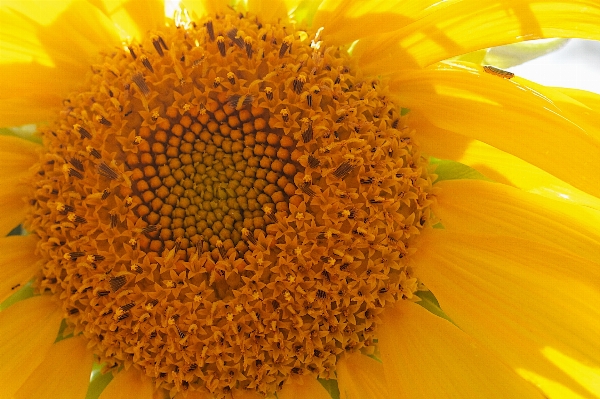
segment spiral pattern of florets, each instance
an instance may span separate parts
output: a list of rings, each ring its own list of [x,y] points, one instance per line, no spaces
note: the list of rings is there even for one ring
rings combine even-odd
[[[406,128],[402,114],[378,80],[362,77],[345,51],[310,39],[311,34],[282,24],[269,24],[252,15],[227,13],[183,26],[171,26],[151,34],[146,42],[109,52],[93,68],[85,89],[66,98],[58,123],[42,132],[46,148],[33,176],[28,228],[40,237],[38,248],[44,263],[38,286],[60,298],[70,326],[90,339],[97,356],[110,365],[132,365],[173,393],[186,389],[207,390],[221,398],[234,390],[277,391],[292,374],[310,374],[323,378],[333,378],[337,360],[347,351],[372,351],[378,317],[385,305],[413,295],[417,285],[405,260],[413,251],[413,237],[430,222],[431,181],[411,131]]]

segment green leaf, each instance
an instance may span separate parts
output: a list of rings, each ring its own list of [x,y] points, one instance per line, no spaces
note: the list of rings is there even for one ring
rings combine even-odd
[[[104,366],[103,364],[94,363],[91,375],[91,380],[88,389],[87,394],[85,399],[97,399],[108,384],[113,378],[113,374],[110,372],[102,375],[101,370]]]
[[[337,380],[333,379],[327,379],[329,380],[322,379],[318,379],[319,383],[325,388],[331,397],[333,399],[340,399],[340,394],[338,386]]]
[[[434,172],[438,177],[436,182],[447,180],[462,179],[471,179],[493,181],[478,171],[468,166],[458,162],[449,160],[443,160],[432,157],[430,157],[430,164],[435,166]]]

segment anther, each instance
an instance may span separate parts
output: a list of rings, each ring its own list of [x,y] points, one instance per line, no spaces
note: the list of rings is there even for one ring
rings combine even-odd
[[[228,72],[227,75],[227,77],[229,81],[232,85],[234,85],[236,81],[235,77],[236,77],[234,73],[232,72]]]
[[[241,233],[242,231],[242,236],[253,244],[256,245],[257,245],[257,241],[252,232],[246,228],[242,228]]]
[[[87,259],[87,261],[91,263],[96,262],[98,262],[104,260],[105,258],[104,256],[96,254],[92,255],[88,255],[86,259]]]
[[[112,180],[116,180],[118,178],[118,174],[112,169],[104,162],[102,162],[98,167],[98,172],[103,176]]]
[[[289,112],[287,108],[283,108],[280,112],[280,114],[284,122],[288,122],[289,120]]]
[[[278,221],[277,220],[273,212],[273,208],[272,207],[268,205],[264,205],[262,208],[263,212],[274,222]]]
[[[92,135],[84,128],[80,125],[78,124],[74,124],[76,125],[73,125],[74,130],[81,135],[81,138],[88,138],[88,139],[92,138]]]
[[[281,59],[290,48],[291,44],[291,39],[288,37],[287,37],[283,39],[281,47],[279,53],[279,58]]]
[[[219,51],[221,55],[221,56],[225,57],[226,55],[225,40],[223,36],[219,35],[216,40]]]
[[[70,164],[80,171],[84,172],[84,168],[82,163],[79,159],[75,158],[70,158],[69,161]]]
[[[87,223],[87,220],[83,217],[77,215],[73,213],[69,213],[67,217],[68,220],[74,223],[83,224]]]
[[[73,252],[65,253],[62,257],[66,260],[76,260],[80,257],[84,256],[86,254],[83,252],[75,251],[77,252]]]
[[[107,199],[111,192],[107,187],[105,190],[104,188],[101,198],[102,202],[103,201]]]
[[[252,39],[250,36],[246,36],[244,39],[245,48],[247,56],[249,59],[251,58],[253,54],[252,43]]]
[[[144,79],[143,75],[140,72],[136,73],[132,76],[132,80],[140,90],[144,97],[148,97],[149,93],[150,95],[150,90]]]
[[[211,42],[215,40],[215,36],[214,31],[213,24],[212,20],[208,20],[205,25]]]
[[[346,161],[339,165],[333,173],[334,176],[342,179],[346,177],[347,175],[351,173],[354,168],[354,167],[350,162]]]
[[[143,55],[141,58],[142,63],[150,72],[154,72],[153,68],[150,62],[147,57]]]
[[[105,118],[105,117],[101,115],[97,115],[95,119],[96,119],[97,122],[101,124],[109,127],[112,126],[112,122],[111,122]]]
[[[312,94],[308,94],[306,97],[308,107],[312,107]]]
[[[221,85],[221,81],[220,77],[216,77],[213,82],[213,87],[215,88],[219,87],[220,83]]]
[[[141,230],[142,235],[143,234],[146,234],[151,233],[157,231],[160,226],[156,225],[150,225],[145,227]]]
[[[237,28],[233,28],[227,32],[227,36],[229,37],[231,41],[241,49],[244,49],[244,40],[241,38],[237,36],[238,31]]]
[[[155,37],[152,39],[152,43],[154,47],[157,52],[161,57],[164,56],[163,48],[162,48],[160,39],[158,38],[160,37]]]
[[[311,155],[308,156],[307,161],[309,167],[314,168],[318,167],[320,164],[320,160],[311,154]]]
[[[303,182],[300,186],[300,188],[303,192],[311,197],[313,197],[317,194],[311,189],[311,183],[309,182]]]
[[[130,268],[131,270],[131,271],[135,272],[139,274],[143,273],[143,271],[142,267],[137,264],[132,264]]]
[[[69,165],[65,164],[63,166],[63,171],[65,171],[71,177],[75,177],[79,179],[83,179],[83,175],[77,170],[73,168],[69,167]]]
[[[57,202],[56,205],[56,210],[64,214],[69,213],[67,212],[72,212],[74,211],[74,207],[64,204],[60,202]]]
[[[270,87],[266,87],[264,90],[267,98],[268,100],[272,100],[273,98],[273,89]]]
[[[313,139],[313,132],[312,121],[309,121],[307,126],[305,130],[304,130],[302,134],[302,138],[304,143],[307,143]]]
[[[223,259],[227,258],[226,257],[226,249],[225,249],[222,241],[221,240],[217,240],[215,245],[219,251],[220,254]]]
[[[133,48],[131,46],[127,46],[127,48],[130,53],[130,54],[134,60],[138,57],[137,56],[136,53],[135,53]]]
[[[125,285],[127,281],[125,276],[121,274],[121,276],[111,278],[109,281],[110,286],[112,291],[115,292]]]
[[[111,228],[115,228],[116,227],[118,222],[117,215],[115,213],[111,213],[109,214],[110,220],[110,226]]]
[[[296,93],[296,94],[300,94],[302,91],[304,84],[306,81],[306,76],[303,74],[301,74],[293,80],[293,88]]]
[[[397,128],[399,124],[399,119],[395,119],[392,123],[391,126],[393,129],[397,129]]]
[[[91,146],[87,146],[86,149],[87,152],[88,150],[88,153],[96,158],[100,159],[101,158],[101,154],[94,148]]]

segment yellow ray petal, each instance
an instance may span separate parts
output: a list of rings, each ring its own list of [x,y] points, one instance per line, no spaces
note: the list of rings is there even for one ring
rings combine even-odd
[[[108,50],[119,44],[120,40],[111,21],[96,8],[84,1],[71,1],[64,10],[61,2],[43,2],[43,6],[35,2],[10,2],[17,8],[5,7],[0,8],[0,48],[2,55],[0,62],[0,84],[3,89],[0,94],[0,126],[8,126],[41,121],[49,117],[52,110],[60,105],[61,98],[77,87],[89,69],[89,65],[98,55],[101,50]],[[41,18],[46,8],[51,18]],[[56,7],[60,3],[61,8]]]
[[[0,228],[0,236],[5,236],[20,223],[23,221],[25,213],[25,206],[23,198],[28,194],[29,190],[24,179],[28,176],[28,169],[36,163],[38,158],[37,153],[38,145],[26,140],[20,138],[7,136],[0,136],[0,182],[2,185],[0,196]]]
[[[62,318],[62,313],[51,297],[44,295],[35,297],[19,302],[0,312],[0,356],[0,387],[0,398],[10,398],[42,361],[46,353],[55,341]]]
[[[435,295],[443,309],[458,327],[481,342],[521,375],[539,385],[550,398],[559,398],[557,389],[587,398],[591,393],[600,394],[591,382],[600,379],[600,291],[600,269],[597,264],[570,254],[555,247],[507,236],[462,234],[442,229],[432,229],[422,235],[419,250],[413,259],[417,275]],[[593,378],[582,378],[579,374],[582,369],[577,364],[582,365],[595,374]],[[556,352],[570,360],[572,364],[557,364]]]
[[[84,398],[88,389],[90,372],[92,368],[93,360],[92,354],[86,349],[87,341],[83,336],[66,339],[52,345],[50,349],[42,362],[29,377],[15,395],[15,399],[62,398]]]
[[[13,293],[22,286],[34,276],[37,270],[36,263],[38,259],[35,253],[37,241],[37,236],[29,235],[31,236],[13,236],[0,238],[0,302]]]
[[[541,169],[497,148],[454,132],[438,128],[427,121],[424,116],[415,111],[411,111],[412,118],[409,126],[417,131],[420,148],[424,154],[429,155],[442,159],[454,160],[475,169],[487,177],[497,182],[513,186],[529,192],[545,196],[549,198],[583,205],[600,210],[600,199],[575,188]]]
[[[592,109],[596,111],[600,111],[600,96],[596,93],[591,92],[583,90],[567,88],[554,87],[553,89],[557,90],[587,106]]]
[[[165,8],[164,1],[160,0],[98,0],[94,2],[116,25],[123,39],[129,38],[141,41],[149,30],[164,26],[165,20]]]
[[[316,399],[331,399],[329,394],[317,380],[317,379],[311,376],[305,376],[296,380],[290,384],[286,384],[281,391],[277,393],[278,399],[303,399],[307,398]]]
[[[209,15],[213,15],[218,12],[221,12],[227,8],[230,2],[227,0],[214,0],[202,1],[186,0],[182,0],[181,3],[191,14],[199,18]]]
[[[380,351],[387,381],[398,381],[398,392],[395,397],[409,399],[424,398],[484,398],[488,399],[521,398],[543,398],[539,391],[500,361],[494,354],[486,349],[474,339],[449,322],[430,313],[418,305],[402,300],[395,308],[385,309],[383,316],[383,322],[378,331]]]
[[[284,1],[277,1],[271,0],[267,1],[261,0],[248,0],[247,5],[248,11],[260,16],[261,20],[266,22],[269,21],[276,21],[280,19],[284,20],[287,19],[287,7]]]
[[[437,196],[437,203],[433,208],[436,215],[447,230],[462,233],[487,234],[498,234],[518,237],[556,247],[600,263],[600,212],[589,208],[548,199],[500,184],[477,180],[449,180],[435,185],[441,189]]]
[[[352,43],[353,41],[367,36],[376,35],[396,30],[401,26],[407,25],[416,19],[423,13],[425,9],[438,0],[412,1],[399,0],[391,1],[382,0],[374,1],[352,0],[326,0],[321,3],[315,15],[313,26],[318,27],[324,27],[323,34],[328,43],[340,45]]]
[[[561,108],[542,93],[528,87],[527,82],[517,79],[507,80],[482,72],[478,67],[440,62],[435,68],[413,72],[392,82],[390,87],[399,95],[400,103],[423,114],[434,125],[481,141],[498,148],[540,168],[581,190],[600,197],[600,177],[597,172],[600,168],[600,132],[597,126],[591,126],[567,109]]]
[[[346,357],[338,362],[336,368],[341,399],[360,399],[364,398],[375,399],[386,399],[390,398],[388,386],[384,377],[382,364],[371,358],[358,353]]]
[[[442,60],[481,49],[527,40],[558,37],[577,37],[599,40],[600,36],[596,21],[600,18],[600,5],[593,0],[551,1],[523,0],[499,0],[482,2],[478,0],[454,0],[438,2],[426,9],[423,16],[395,31],[359,43],[355,50],[361,54],[360,64],[366,74],[388,73],[413,68],[421,68]]]
[[[99,399],[151,399],[153,394],[153,386],[151,381],[148,377],[144,376],[137,370],[131,367],[129,370],[123,370],[117,374],[104,390],[99,397]]]

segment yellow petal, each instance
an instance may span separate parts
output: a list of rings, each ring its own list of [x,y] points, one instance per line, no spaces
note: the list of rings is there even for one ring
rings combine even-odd
[[[3,359],[0,363],[0,398],[10,398],[42,361],[45,355],[55,341],[62,318],[62,312],[52,298],[46,295],[42,295],[19,302],[0,312],[0,359]]]
[[[331,399],[329,394],[325,389],[317,380],[317,379],[311,376],[305,376],[295,380],[295,381],[290,384],[286,384],[281,391],[277,393],[278,399],[303,399],[307,398],[316,399]]]
[[[153,394],[153,385],[150,379],[134,368],[130,368],[129,370],[123,370],[117,374],[104,390],[99,397],[99,399],[151,399]]]
[[[383,372],[383,367],[381,363],[369,357],[357,353],[348,356],[338,362],[336,368],[341,399],[360,399],[364,398],[375,399],[386,399],[390,398],[389,391]]]
[[[518,237],[552,246],[600,263],[600,211],[581,206],[564,203],[542,197],[500,184],[477,180],[449,180],[435,185],[440,188],[433,211],[447,230],[462,233],[487,234],[498,234]]]
[[[544,93],[530,88],[526,82],[516,78],[508,80],[482,72],[479,67],[460,64],[438,63],[435,68],[412,72],[391,82],[391,89],[398,94],[400,103],[407,107],[418,111],[437,127],[464,135],[481,141],[498,148],[540,168],[579,189],[595,196],[600,197],[600,129],[587,123],[589,117],[579,119],[578,115],[553,103]],[[600,115],[595,116],[600,120]]]
[[[566,95],[575,99],[581,103],[596,111],[600,111],[600,96],[599,94],[583,90],[567,88],[560,88],[556,87],[552,89],[560,91]]]
[[[423,153],[438,158],[456,161],[475,169],[485,176],[497,182],[513,186],[529,192],[541,195],[553,199],[587,206],[600,210],[600,199],[575,188],[541,169],[497,148],[454,132],[442,129],[433,125],[417,112],[411,112],[412,117],[409,126],[417,130],[418,142]]]
[[[17,8],[0,7],[0,39],[2,54],[0,62],[0,126],[10,126],[42,121],[50,117],[52,110],[60,106],[62,98],[79,85],[88,71],[90,63],[97,57],[99,52],[120,44],[120,40],[111,21],[96,8],[84,1],[72,1],[63,9],[63,2],[45,2],[41,5],[36,2],[9,2]],[[46,11],[51,18],[41,18]]]
[[[15,395],[15,399],[62,398],[84,398],[88,388],[93,361],[92,353],[86,349],[87,340],[82,336],[63,340],[52,345],[50,349],[42,362],[29,377]]]
[[[353,0],[326,0],[321,3],[315,15],[313,26],[318,27],[324,27],[323,36],[328,43],[337,45],[348,44],[360,38],[397,30],[399,26],[404,26],[415,20],[428,7],[438,0],[412,1],[397,0],[391,1],[381,0],[375,1]]]
[[[36,163],[38,159],[37,153],[38,145],[20,138],[8,136],[0,136],[0,182],[1,186],[0,201],[0,236],[4,236],[23,221],[25,214],[25,208],[24,197],[30,192],[24,179],[28,176],[28,169]]]
[[[538,385],[550,398],[564,398],[558,392],[567,392],[587,398],[592,394],[600,395],[600,391],[591,382],[600,379],[600,284],[600,268],[594,263],[556,248],[518,238],[499,235],[460,234],[450,230],[432,229],[421,236],[419,249],[413,258],[416,274],[435,295],[444,311],[461,329],[482,343],[522,376]],[[572,367],[573,363],[583,365],[594,374],[594,378],[580,378],[581,367]],[[572,363],[558,365],[556,353]]]
[[[214,0],[202,1],[186,0],[182,0],[181,3],[184,8],[188,10],[191,14],[196,16],[197,18],[201,18],[205,16],[212,15],[218,12],[221,12],[227,8],[230,2],[227,0]]]
[[[559,1],[517,0],[499,0],[483,2],[479,0],[454,0],[438,2],[425,10],[423,16],[395,31],[360,42],[355,50],[361,54],[360,63],[364,72],[368,74],[387,73],[414,68],[421,68],[442,60],[481,49],[527,40],[558,37],[577,37],[599,40],[600,34],[597,23],[600,17],[600,6],[597,2],[586,0]]]
[[[31,236],[13,236],[0,238],[0,302],[13,293],[33,277],[38,269],[36,265],[38,258],[35,253],[36,244],[38,240],[37,236],[29,235]]]
[[[397,381],[398,389],[393,397],[410,399],[423,398],[483,398],[490,399],[521,398],[543,398],[539,391],[500,361],[493,353],[486,349],[474,339],[449,322],[430,313],[418,305],[405,301],[401,301],[396,307],[385,309],[382,319],[383,323],[378,330],[379,346],[387,381]]]
[[[267,1],[261,0],[248,0],[248,6],[247,4],[248,11],[259,16],[260,16],[261,20],[266,22],[271,21],[276,21],[279,19],[283,20],[287,19],[287,13],[288,9],[284,1],[276,0],[271,0]]]
[[[148,31],[165,25],[165,8],[164,1],[160,0],[99,0],[94,3],[115,23],[122,39],[134,39],[138,41],[143,40]]]

